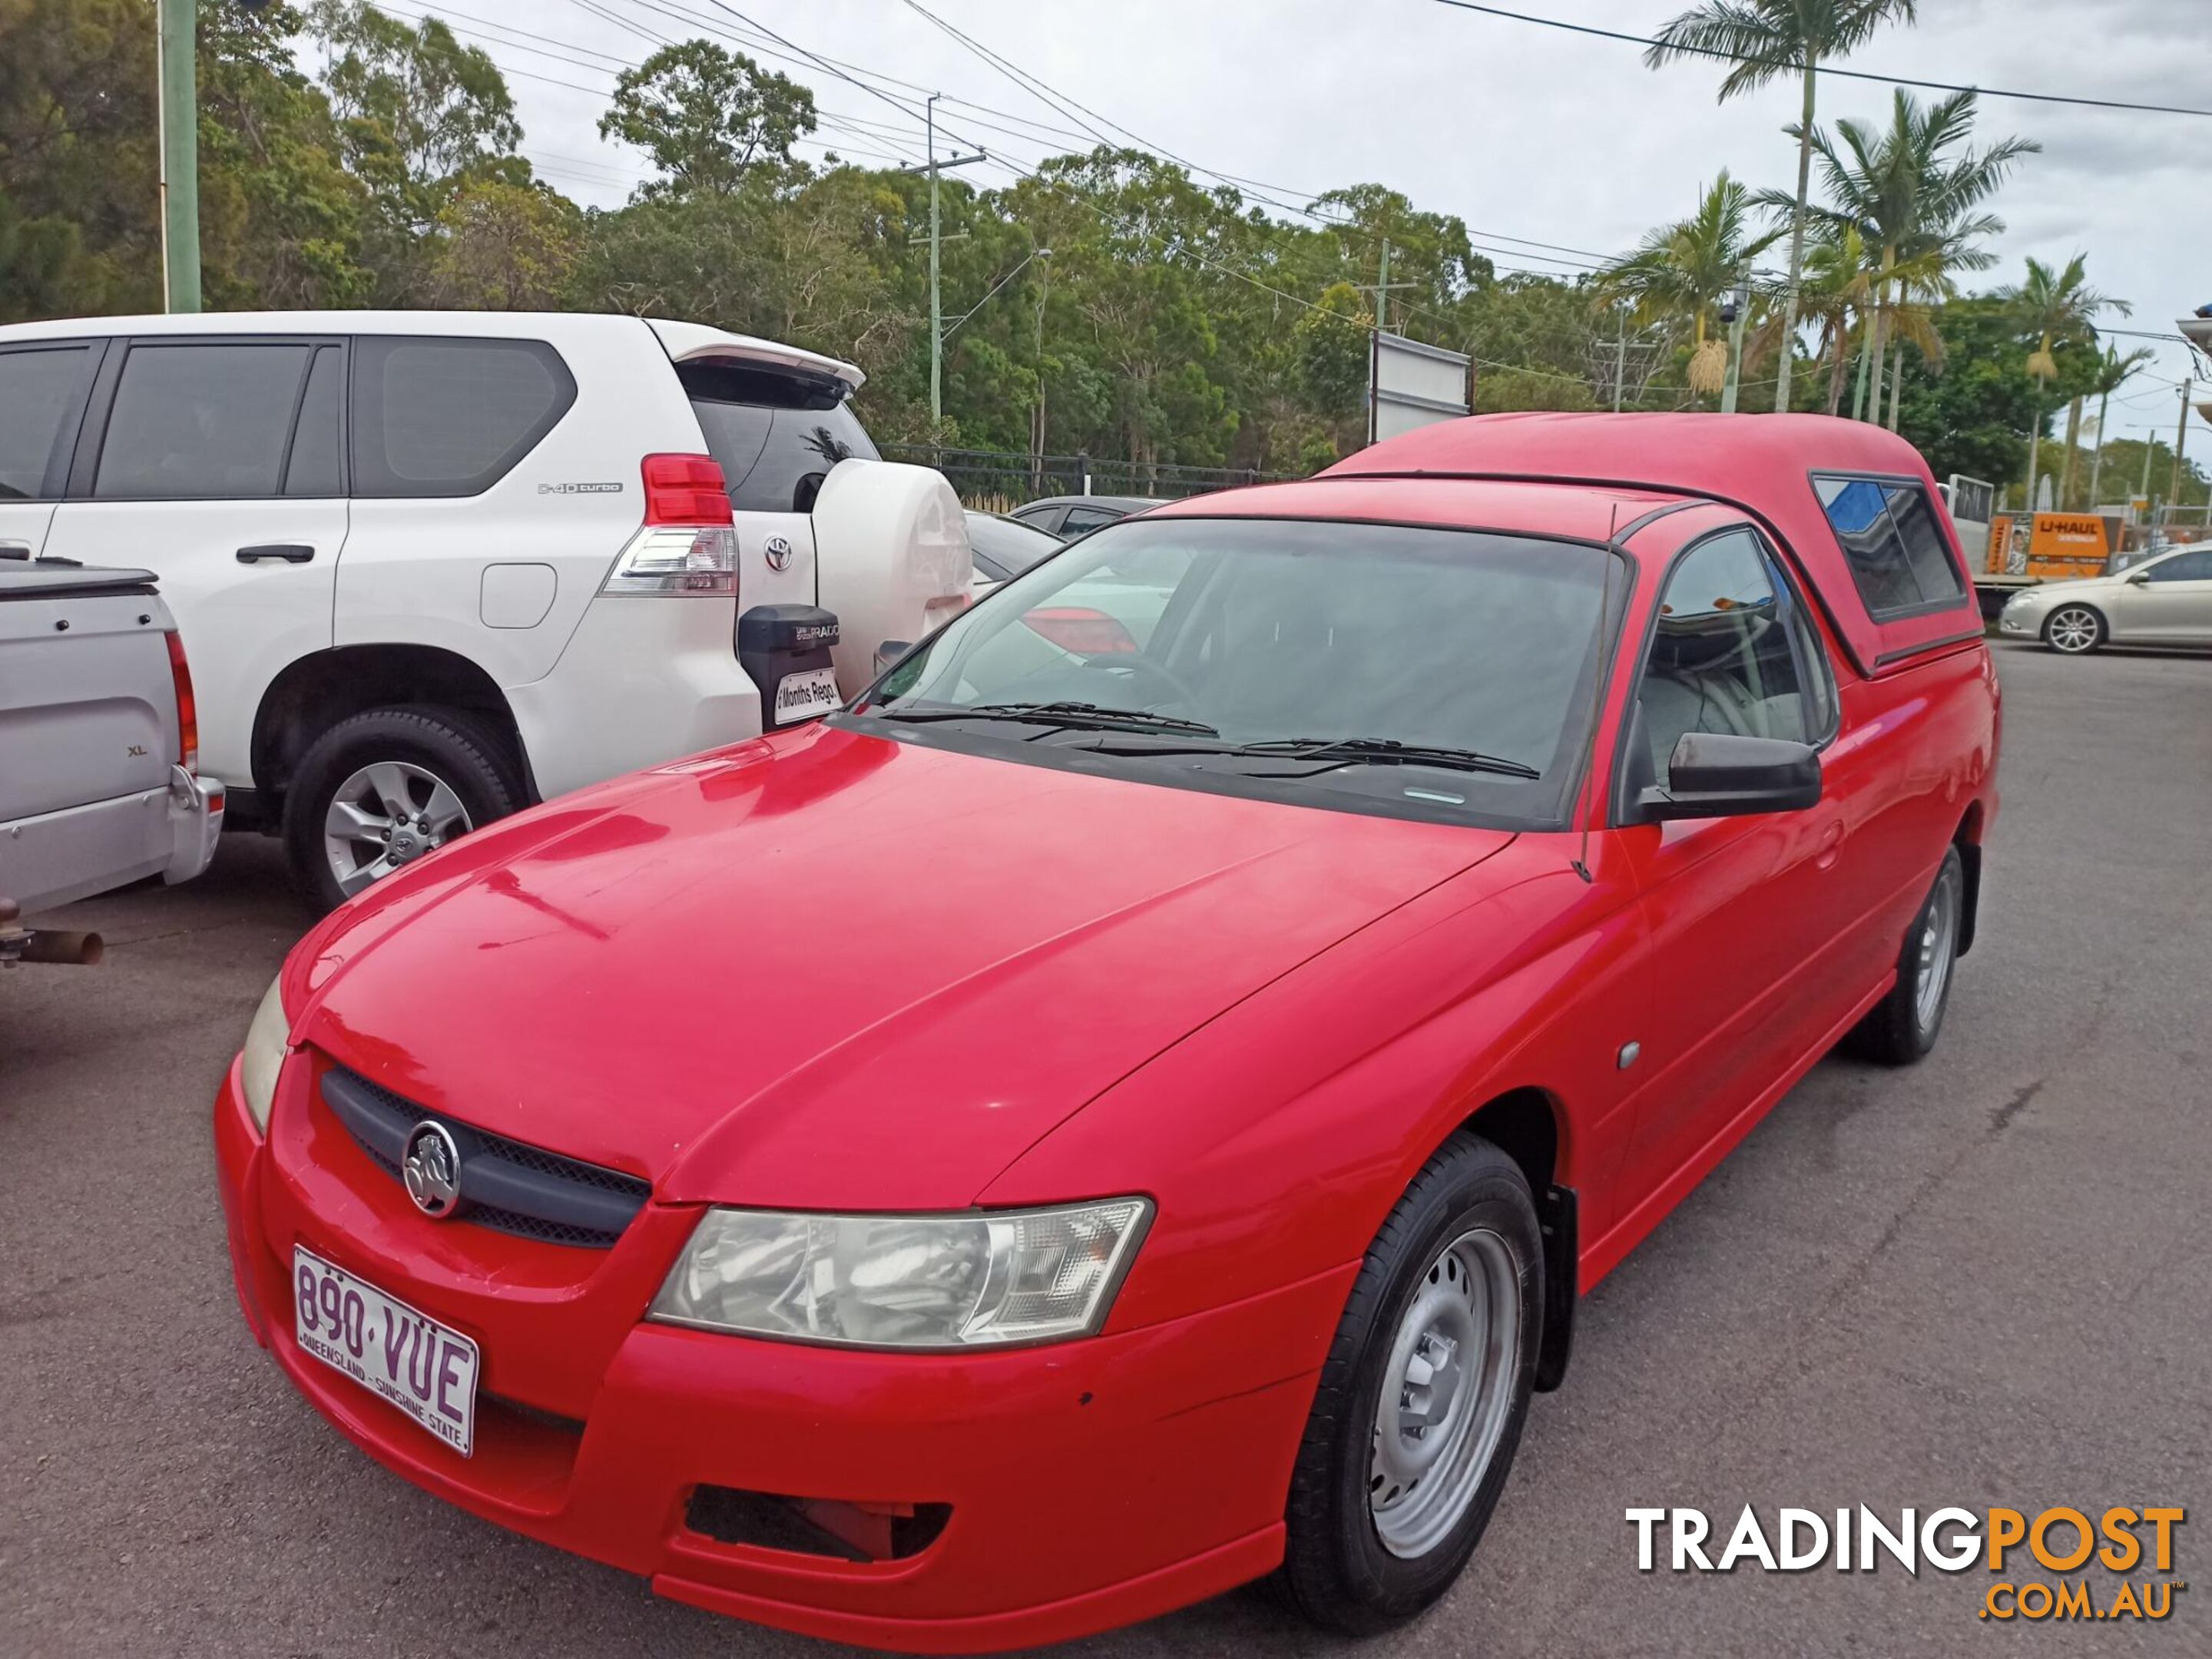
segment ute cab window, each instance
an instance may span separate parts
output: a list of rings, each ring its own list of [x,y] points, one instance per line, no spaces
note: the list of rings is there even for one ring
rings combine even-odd
[[[1815,476],[1814,487],[1846,557],[1851,576],[1869,617],[1877,621],[1958,605],[1966,589],[1925,491],[1916,483],[1882,478]]]

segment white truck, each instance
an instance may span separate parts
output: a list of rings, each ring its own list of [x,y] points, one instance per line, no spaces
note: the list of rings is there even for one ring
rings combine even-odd
[[[965,524],[951,488],[933,471],[883,463],[847,404],[861,372],[820,355],[696,325],[608,314],[344,312],[210,314],[58,321],[0,327],[0,547],[155,570],[198,667],[204,769],[229,789],[231,818],[283,835],[310,896],[328,906],[466,829],[587,782],[814,717],[864,684],[881,641],[918,638],[966,604],[973,569]]]
[[[222,789],[198,775],[191,678],[174,626],[146,570],[90,568],[0,548],[0,961],[91,962],[100,952],[97,936],[24,927],[22,917],[157,874],[173,883],[200,874],[212,858],[224,811]]]

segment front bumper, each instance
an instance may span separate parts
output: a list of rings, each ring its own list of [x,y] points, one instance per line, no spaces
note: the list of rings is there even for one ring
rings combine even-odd
[[[1265,1574],[1280,1561],[1288,1480],[1321,1363],[1358,1264],[1188,1319],[1067,1344],[971,1355],[894,1355],[760,1341],[642,1322],[639,1316],[697,1211],[650,1206],[611,1252],[581,1252],[428,1220],[321,1115],[300,1056],[287,1063],[267,1140],[246,1114],[234,1065],[215,1103],[217,1162],[239,1298],[253,1334],[319,1413],[388,1468],[483,1518],[650,1579],[656,1592],[748,1620],[824,1638],[916,1652],[980,1652],[1062,1640],[1155,1615]],[[291,1340],[290,1249],[295,1241],[477,1339],[483,1355],[475,1457],[463,1459],[378,1398],[304,1354]],[[855,1562],[712,1538],[688,1524],[692,1492],[702,1485],[842,1504],[949,1505],[942,1533],[906,1559]],[[581,1336],[583,1303],[612,1297],[624,1310],[605,1346]],[[477,1257],[488,1249],[503,1261],[495,1282]]]
[[[1997,618],[1997,629],[2002,635],[2017,638],[2035,638],[2039,635],[2045,614],[2041,606],[2030,607],[2008,605]]]

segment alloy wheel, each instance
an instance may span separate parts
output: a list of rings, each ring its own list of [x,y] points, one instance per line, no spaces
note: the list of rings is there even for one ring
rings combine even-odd
[[[325,817],[325,852],[342,892],[350,897],[377,880],[473,828],[470,815],[453,787],[427,769],[407,761],[379,761],[357,769],[336,790]]]
[[[2084,607],[2075,605],[2063,607],[2051,616],[2046,628],[2046,639],[2055,650],[2068,653],[2080,653],[2090,649],[2098,642],[2101,625],[2095,614]]]
[[[1468,1510],[1511,1413],[1522,1340],[1519,1279],[1510,1251],[1498,1233],[1481,1227],[1464,1232],[1444,1247],[1425,1273],[1393,1338],[1374,1425],[1369,1491],[1370,1509],[1380,1542],[1395,1557],[1417,1559],[1441,1544]]]
[[[1931,1032],[1941,1017],[1955,956],[1961,905],[1961,880],[1956,864],[1947,860],[1924,911],[1917,955],[1917,980],[1914,1008],[1916,1021],[1922,1034]]]

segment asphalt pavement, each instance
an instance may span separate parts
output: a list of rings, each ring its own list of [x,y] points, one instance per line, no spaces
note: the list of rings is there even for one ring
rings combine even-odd
[[[2212,1530],[2194,1518],[2212,1482],[2212,658],[2110,652],[2077,661],[2004,646],[2003,811],[1988,847],[1980,945],[1963,963],[1939,1051],[1909,1072],[1826,1060],[1582,1308],[1573,1369],[1562,1391],[1540,1398],[1490,1534],[1457,1589],[1422,1622],[1357,1650],[1398,1656],[2212,1653]],[[656,1600],[641,1581],[506,1534],[388,1476],[317,1418],[251,1341],[234,1306],[212,1170],[208,1103],[259,994],[304,922],[273,842],[233,836],[208,877],[93,900],[50,920],[107,934],[104,966],[0,972],[0,1655],[781,1656],[838,1650]],[[1724,1531],[1744,1503],[1812,1509],[2184,1505],[2173,1613],[2166,1621],[2000,1626],[1977,1619],[1987,1573],[1639,1573],[1628,1506],[1698,1505]],[[1081,1656],[1317,1656],[1342,1650],[1246,1592],[1060,1651]]]

